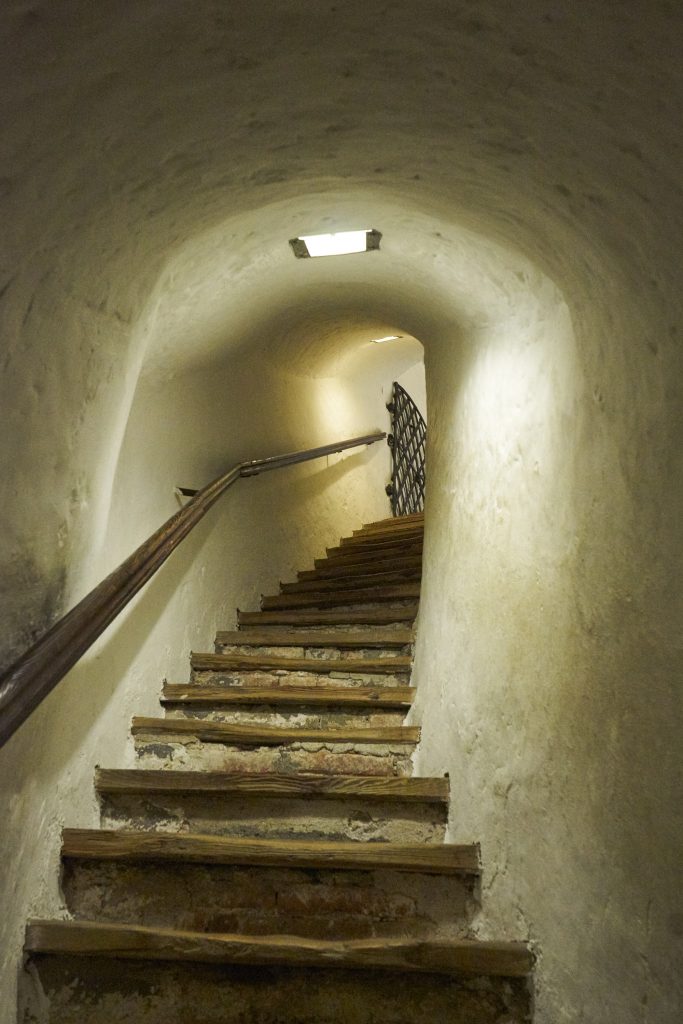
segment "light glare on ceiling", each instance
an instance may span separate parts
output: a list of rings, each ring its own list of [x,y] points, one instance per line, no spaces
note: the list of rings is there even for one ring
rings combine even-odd
[[[390,335],[379,338],[372,339],[375,344],[381,344],[390,341],[399,340],[402,336],[394,335]]]

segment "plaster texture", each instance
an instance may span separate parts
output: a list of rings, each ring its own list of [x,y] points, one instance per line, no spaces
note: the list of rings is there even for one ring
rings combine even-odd
[[[480,841],[488,871],[478,932],[537,941],[536,1021],[671,1024],[679,1019],[683,908],[680,904],[681,566],[682,458],[680,60],[682,11],[664,0],[579,5],[562,0],[387,3],[251,0],[250,5],[150,0],[114,7],[77,0],[6,0],[0,19],[3,67],[0,290],[3,528],[0,539],[2,659],[6,663],[173,511],[172,486],[202,484],[233,462],[384,427],[389,384],[416,365],[424,344],[430,436],[424,575],[415,671],[422,736],[417,771],[452,775],[451,836]],[[93,764],[132,765],[126,733],[131,712],[153,714],[161,675],[183,679],[189,648],[208,649],[214,630],[359,523],[386,515],[387,450],[373,450],[247,482],[229,494],[0,756],[3,831],[1,1024],[13,1022],[23,920],[58,912],[57,856],[60,825],[94,825]],[[295,262],[286,240],[302,232],[354,226],[383,231],[380,253]],[[406,334],[396,346],[372,346],[372,336]],[[423,982],[414,1002],[430,1016]]]

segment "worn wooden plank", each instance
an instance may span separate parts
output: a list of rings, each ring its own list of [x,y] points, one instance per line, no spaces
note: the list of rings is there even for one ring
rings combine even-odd
[[[318,559],[314,562],[315,568],[311,570],[301,570],[297,575],[300,580],[313,579],[329,579],[363,574],[367,573],[370,565],[378,571],[400,571],[412,569],[420,569],[422,564],[422,554],[410,556],[391,556],[380,559],[374,559],[370,562],[366,561],[350,561]]]
[[[423,548],[422,538],[412,539],[400,539],[396,538],[372,545],[348,545],[326,548],[326,554],[327,558],[336,562],[341,559],[356,559],[382,557],[393,555],[421,553]]]
[[[351,589],[363,589],[369,587],[385,586],[417,581],[421,580],[421,568],[411,568],[399,570],[383,571],[375,571],[376,567],[372,566],[363,573],[353,574],[349,577],[336,577],[328,579],[318,577],[310,581],[303,580],[281,583],[281,593],[333,592]]]
[[[215,686],[172,684],[165,683],[163,690],[162,702],[165,706],[174,704],[220,706],[233,705],[293,705],[363,707],[370,709],[408,709],[413,702],[415,689],[410,687],[348,687],[296,686],[270,687],[245,685],[235,686]]]
[[[416,530],[397,532],[393,534],[375,534],[371,533],[341,538],[337,546],[345,552],[352,549],[362,552],[373,552],[384,547],[389,547],[393,546],[399,548],[416,544],[422,545],[424,538],[422,529]]]
[[[383,648],[400,647],[413,643],[415,635],[413,629],[378,630],[360,630],[343,633],[339,631],[324,632],[289,629],[278,630],[269,628],[264,630],[252,629],[245,631],[219,631],[216,636],[216,645],[221,646],[257,646],[286,647],[290,646],[323,648],[327,647],[348,648]]]
[[[402,599],[420,598],[420,582],[411,582],[383,587],[377,587],[355,590],[347,590],[334,593],[284,594],[264,596],[262,600],[262,610],[315,607],[322,608],[356,604],[394,601]]]
[[[314,773],[268,774],[196,771],[168,771],[161,769],[107,769],[97,768],[95,778],[95,787],[98,793],[139,795],[164,793],[175,794],[219,794],[269,798],[276,797],[309,799],[313,798],[332,799],[358,798],[405,803],[447,804],[449,799],[450,786],[448,778],[432,777],[396,777],[318,774]]]
[[[69,858],[127,861],[179,861],[196,863],[346,870],[374,870],[382,868],[406,872],[446,875],[480,873],[480,860],[478,846],[474,844],[407,844],[237,838],[198,834],[88,829],[64,829],[62,836],[62,857]]]
[[[309,610],[310,609],[248,612],[236,611],[240,629],[244,627],[275,625],[304,626],[342,625],[369,625],[388,624],[400,622],[413,622],[418,612],[418,605],[414,603],[404,605],[341,611]]]
[[[364,532],[340,539],[340,547],[360,547],[380,545],[389,542],[402,542],[414,540],[422,540],[424,535],[424,529],[422,525],[412,526],[391,531]]]
[[[412,661],[409,656],[393,655],[382,658],[306,658],[253,654],[233,654],[191,653],[191,668],[196,671],[236,672],[241,671],[271,671],[308,672],[318,674],[325,674],[343,672],[355,675],[406,673],[410,671]]]
[[[341,726],[329,729],[313,729],[298,727],[269,727],[261,725],[249,725],[187,719],[160,719],[144,717],[134,717],[132,723],[133,736],[150,735],[178,736],[181,742],[187,737],[210,743],[219,743],[241,746],[265,746],[288,745],[300,743],[344,743],[373,745],[414,744],[419,741],[420,728],[413,726],[386,726],[361,728]]]
[[[387,938],[335,941],[286,936],[253,936],[179,931],[140,926],[109,924],[80,921],[50,921],[32,920],[26,929],[25,951],[29,954],[55,954],[205,963],[326,967],[345,969],[425,972],[473,976],[482,975],[516,977],[528,975],[533,967],[533,956],[524,943],[464,940],[431,941]]]
[[[362,529],[367,530],[378,528],[390,527],[394,523],[400,524],[410,522],[424,522],[424,511],[403,516],[395,517],[388,517],[384,519],[371,522],[363,525]]]
[[[343,539],[342,542],[346,541],[387,538],[398,537],[402,537],[414,534],[424,534],[424,525],[422,521],[412,521],[392,527],[365,527],[352,531],[351,535]]]

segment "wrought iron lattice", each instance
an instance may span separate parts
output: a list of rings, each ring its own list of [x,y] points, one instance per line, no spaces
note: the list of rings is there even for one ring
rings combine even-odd
[[[392,416],[392,432],[388,436],[388,443],[392,451],[392,481],[386,489],[391,499],[392,511],[395,517],[412,514],[424,510],[426,446],[427,428],[426,423],[415,403],[411,397],[399,383],[393,382],[393,399],[387,406]]]

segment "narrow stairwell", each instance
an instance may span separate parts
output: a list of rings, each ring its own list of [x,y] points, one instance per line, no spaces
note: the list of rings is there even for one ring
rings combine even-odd
[[[412,777],[410,760],[420,736],[419,727],[403,724],[415,691],[410,686],[411,654],[420,588],[423,521],[419,515],[370,524],[344,540],[275,596],[263,598],[261,612],[238,613],[238,630],[217,634],[215,653],[192,654],[189,684],[164,684],[161,701],[165,717],[132,719],[138,767],[127,770],[99,768],[94,782],[101,801],[102,828],[64,830],[62,888],[70,919],[29,922],[26,938],[28,1007],[21,1024],[440,1024],[518,1024],[531,1020],[531,955],[524,943],[476,941],[472,936],[480,867],[478,846],[445,844],[449,780]]]

